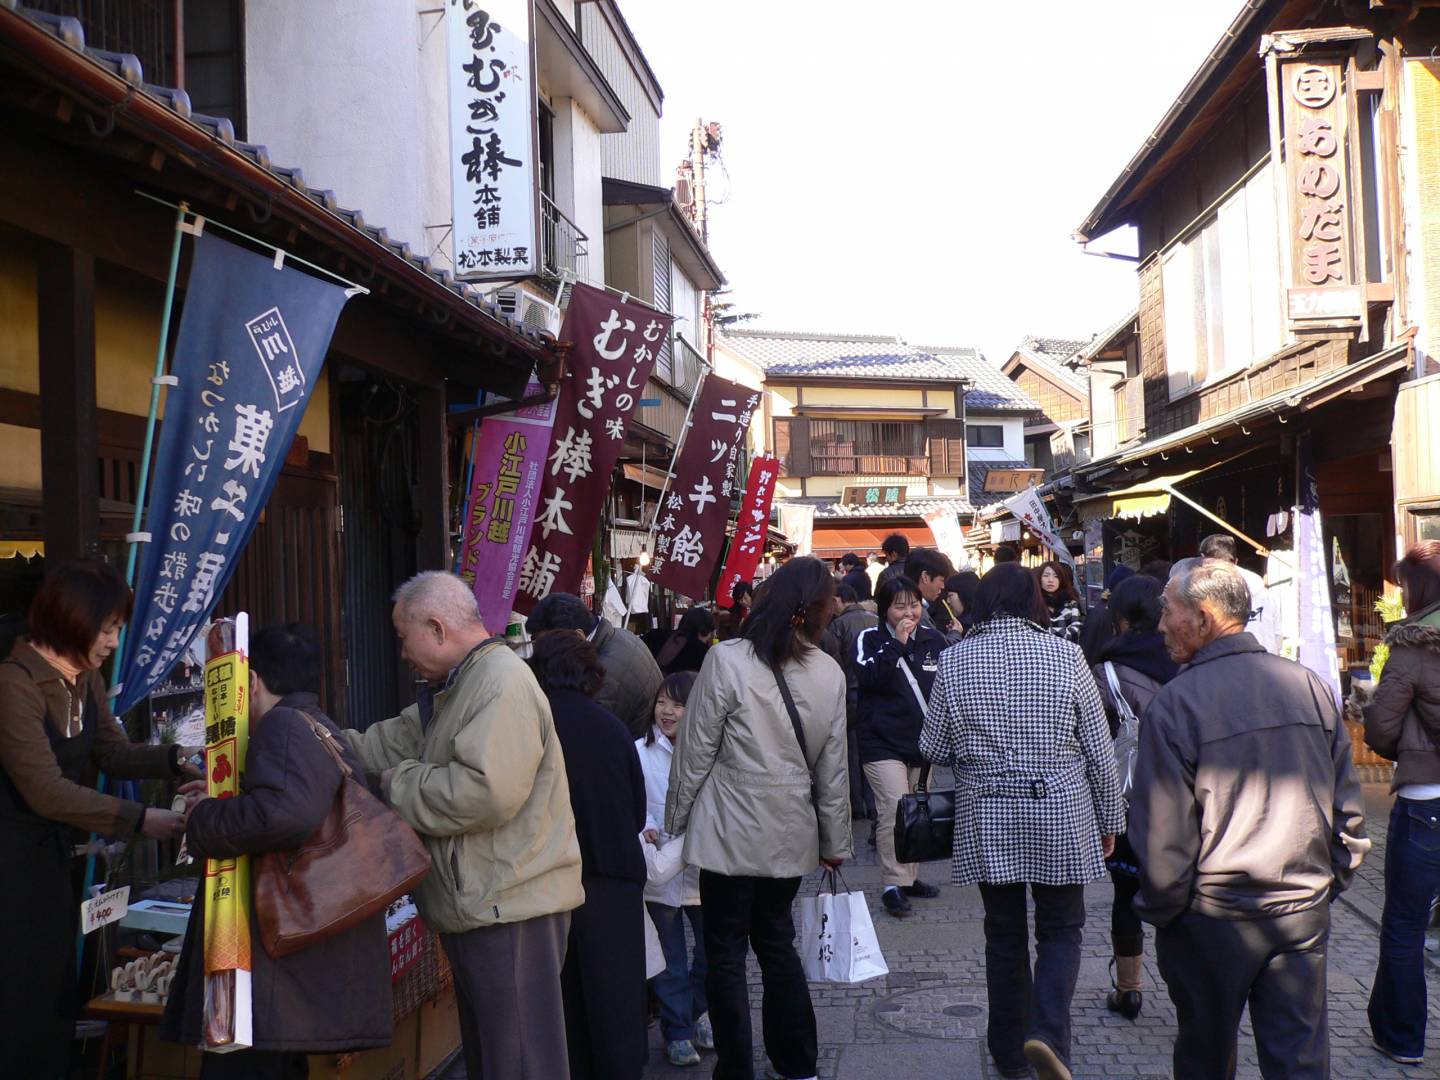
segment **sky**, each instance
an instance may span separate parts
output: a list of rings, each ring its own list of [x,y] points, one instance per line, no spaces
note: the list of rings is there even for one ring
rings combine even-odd
[[[695,119],[722,123],[724,170],[709,170],[710,247],[729,280],[736,310],[761,314],[747,327],[899,335],[912,344],[974,345],[1001,364],[1025,335],[1088,339],[1125,315],[1138,301],[1134,264],[1084,255],[1070,236],[1132,157],[1241,9],[1241,0],[1034,0],[1026,4],[907,0],[885,4],[813,0],[620,0],[620,6],[665,93],[661,128],[667,184],[684,155]],[[1133,237],[1120,236],[1109,244],[1133,252]]]

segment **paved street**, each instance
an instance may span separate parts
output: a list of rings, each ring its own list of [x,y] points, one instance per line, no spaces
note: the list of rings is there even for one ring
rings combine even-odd
[[[891,974],[855,988],[820,984],[813,989],[819,1028],[821,1077],[858,1080],[879,1076],[968,1078],[998,1076],[984,1049],[985,1006],[982,913],[978,890],[945,887],[939,900],[916,902],[917,914],[900,923],[879,909],[878,868],[862,834],[857,837],[859,856],[844,872],[850,887],[866,891]],[[1145,1013],[1134,1024],[1106,1011],[1102,1002],[1108,986],[1110,888],[1107,882],[1089,889],[1084,956],[1074,1009],[1076,1076],[1168,1077],[1174,1016],[1153,964],[1153,938],[1147,937]],[[1333,1069],[1334,1077],[1412,1077],[1424,1071],[1393,1066],[1371,1049],[1365,1012],[1376,955],[1378,922],[1383,898],[1383,848],[1389,801],[1384,786],[1366,786],[1371,813],[1370,834],[1377,844],[1353,888],[1335,905],[1329,971]],[[707,1075],[714,1056],[707,1054],[700,1068],[676,1069],[665,1064],[658,1028],[651,1030],[652,1057],[646,1077],[656,1080]],[[1431,1061],[1440,1061],[1440,968],[1431,967]],[[1259,1076],[1247,1027],[1241,1041],[1240,1076]],[[759,978],[752,959],[752,999],[759,1050]],[[948,880],[948,865],[927,865],[923,878],[944,885]],[[801,890],[812,895],[818,882],[812,877]]]

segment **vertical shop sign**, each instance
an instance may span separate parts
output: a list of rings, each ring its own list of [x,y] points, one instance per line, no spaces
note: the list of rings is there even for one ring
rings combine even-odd
[[[454,260],[457,280],[513,279],[539,273],[541,267],[537,92],[533,19],[531,0],[449,0],[446,15]]]
[[[1346,125],[1346,97],[1342,88],[1343,63],[1338,59],[1306,58],[1281,62],[1279,79],[1286,145],[1286,187],[1290,198],[1286,233],[1291,250],[1292,279],[1287,292],[1287,309],[1292,328],[1301,329],[1356,322],[1364,312],[1363,287],[1356,282],[1354,267],[1354,239],[1347,164]]]
[[[687,597],[704,598],[719,555],[730,513],[739,452],[761,394],[739,384],[711,375],[705,379],[694,407],[682,449],[673,469],[675,479],[663,505],[657,509],[650,577],[656,583]]]
[[[1055,527],[1049,512],[1035,488],[1028,488],[1002,503],[1023,525],[1036,533],[1045,545],[1051,549],[1055,556],[1074,567],[1075,561]]]
[[[530,542],[522,561],[514,604],[516,610],[529,614],[537,601],[552,592],[579,593],[604,504],[610,493],[610,477],[624,442],[627,423],[639,403],[659,350],[669,335],[674,318],[641,304],[623,301],[600,289],[576,283],[559,338],[571,346],[566,373],[556,405],[551,441],[545,458]]]
[[[540,405],[527,406],[510,413],[487,417],[482,421],[476,443],[473,478],[469,496],[460,574],[472,586],[483,622],[492,633],[504,633],[529,547],[557,405],[555,400]],[[523,396],[538,396],[544,387],[532,377]]]
[[[716,602],[722,608],[732,607],[732,591],[739,582],[752,582],[765,550],[772,504],[779,467],[778,458],[763,455],[753,460],[735,531],[735,535],[717,586]]]
[[[1330,571],[1326,556],[1326,542],[1321,515],[1311,436],[1308,432],[1300,435],[1297,445],[1299,477],[1297,505],[1295,509],[1295,551],[1297,564],[1299,631],[1297,660],[1321,678],[1331,690],[1338,707],[1342,695],[1337,669],[1337,649],[1334,613],[1330,590]]]
[[[231,575],[271,493],[320,370],[339,314],[351,293],[345,289],[203,233],[197,236],[171,371],[177,381],[167,396],[146,520],[149,537],[135,590],[136,606],[121,668],[117,716],[139,702],[163,679],[208,618]]]

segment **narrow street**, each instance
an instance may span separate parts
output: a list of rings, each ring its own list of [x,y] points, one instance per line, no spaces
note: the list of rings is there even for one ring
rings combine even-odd
[[[857,858],[843,870],[850,888],[865,890],[891,975],[859,986],[816,985],[812,989],[819,1029],[821,1078],[860,1080],[878,1076],[941,1077],[953,1080],[999,1076],[986,1052],[983,914],[977,889],[948,888],[948,865],[927,864],[922,879],[944,885],[940,899],[915,902],[916,913],[902,922],[885,915],[879,907],[878,867],[862,831],[857,836]],[[1134,1024],[1103,1008],[1108,987],[1110,884],[1098,883],[1088,889],[1084,955],[1072,1011],[1076,1077],[1168,1077],[1175,1016],[1155,968],[1153,934],[1147,933],[1145,1010]],[[1369,830],[1375,846],[1352,887],[1334,906],[1329,971],[1332,1072],[1333,1078],[1395,1078],[1416,1076],[1418,1071],[1389,1063],[1371,1048],[1365,1011],[1375,964],[1382,901],[1385,828],[1391,802],[1383,784],[1366,784]],[[670,1068],[656,1027],[652,1032],[648,1080],[676,1080],[708,1074],[714,1056],[706,1054],[700,1068]],[[1248,1021],[1242,1029],[1239,1077],[1259,1076]],[[1440,967],[1429,965],[1430,1017],[1440,1020]],[[758,1056],[760,1052],[759,974],[752,961],[752,1003]],[[1431,1023],[1428,1043],[1432,1056],[1440,1042],[1437,1026]],[[802,888],[802,895],[814,893],[819,880],[811,877]],[[461,1080],[462,1066],[445,1080]]]

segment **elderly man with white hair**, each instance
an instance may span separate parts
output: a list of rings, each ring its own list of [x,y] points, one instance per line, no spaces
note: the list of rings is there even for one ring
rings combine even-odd
[[[1240,1015],[1248,1002],[1263,1077],[1323,1077],[1330,1075],[1325,986],[1330,902],[1349,882],[1367,849],[1361,792],[1351,764],[1351,745],[1333,693],[1322,679],[1300,665],[1267,652],[1245,628],[1252,608],[1248,587],[1232,563],[1209,559],[1172,577],[1164,592],[1161,628],[1171,658],[1185,667],[1154,698],[1143,717],[1127,834],[1141,866],[1136,912],[1155,925],[1158,966],[1178,1013],[1173,1072],[1177,1080],[1234,1076]]]
[[[396,717],[346,734],[367,770],[378,773],[389,804],[428,842],[433,868],[414,894],[421,915],[437,930],[455,974],[466,1069],[469,1077],[551,1080],[569,1075],[560,981],[571,912],[582,904],[581,861],[564,761],[548,703],[528,666],[483,626],[471,589],[456,575],[434,571],[418,574],[396,590],[392,618],[405,661],[428,685],[420,700]]]

